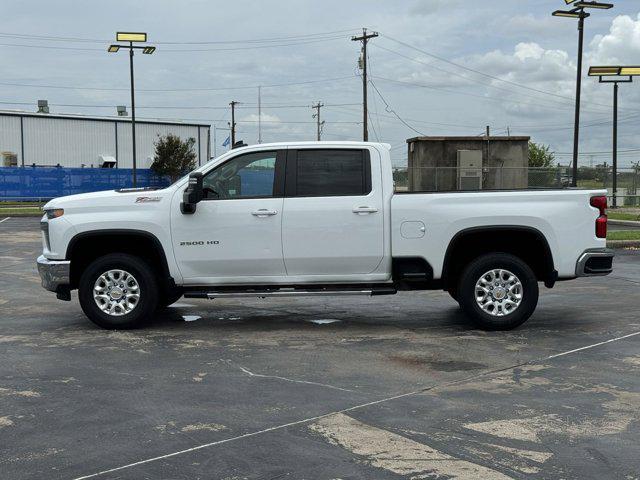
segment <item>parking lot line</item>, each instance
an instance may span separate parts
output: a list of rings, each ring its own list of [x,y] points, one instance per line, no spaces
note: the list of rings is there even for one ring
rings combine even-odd
[[[423,393],[443,387],[462,384],[479,378],[529,365],[539,364],[552,359],[573,354],[640,335],[640,330],[629,334],[617,337],[604,341],[541,358],[513,365],[479,373],[466,378],[432,386],[379,399],[323,414],[279,425],[256,431],[200,445],[159,456],[146,459],[83,476],[74,478],[73,480],[85,480],[149,463],[236,441],[287,428],[320,420],[333,415],[342,414],[372,406]]]
[[[12,217],[7,217],[1,220],[0,219],[0,223],[2,223],[10,219]]]
[[[582,347],[572,350],[549,356],[547,359],[552,359],[582,351],[613,342],[640,335],[640,332],[635,332],[630,334],[600,342],[590,345]]]

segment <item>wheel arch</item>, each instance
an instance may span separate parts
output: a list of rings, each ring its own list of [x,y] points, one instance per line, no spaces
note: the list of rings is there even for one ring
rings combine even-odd
[[[531,267],[539,281],[544,281],[547,286],[552,286],[558,276],[554,266],[553,254],[545,235],[539,230],[533,227],[523,226],[496,225],[492,226],[471,227],[460,231],[454,235],[447,248],[444,260],[442,274],[442,282],[445,289],[454,285],[465,264],[486,253],[500,252],[513,254],[521,259]],[[495,236],[501,234],[499,238]]]
[[[160,240],[152,233],[145,231],[133,229],[106,229],[78,233],[70,240],[66,249],[65,258],[71,261],[70,279],[72,288],[76,288],[82,272],[90,262],[99,257],[111,253],[128,253],[145,259],[161,278],[166,281],[161,283],[168,287],[176,285],[171,277],[166,254]]]

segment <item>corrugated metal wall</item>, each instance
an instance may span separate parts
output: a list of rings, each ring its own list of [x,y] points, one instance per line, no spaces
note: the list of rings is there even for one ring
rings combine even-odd
[[[4,115],[0,112],[0,152],[9,151],[18,155],[18,165],[26,165],[76,167],[99,167],[99,156],[110,156],[116,158],[119,168],[132,168],[131,122],[127,121],[117,121],[36,116]],[[159,135],[174,134],[179,136],[184,140],[192,136],[196,141],[195,148],[198,164],[208,162],[208,127],[193,125],[177,125],[158,123],[137,123],[136,129],[137,168],[150,168],[154,153],[154,143]],[[20,125],[21,119],[23,124],[24,160]]]
[[[18,156],[18,165],[21,165],[21,141],[20,118],[11,116],[0,116],[0,154],[3,152],[7,152],[15,154]]]

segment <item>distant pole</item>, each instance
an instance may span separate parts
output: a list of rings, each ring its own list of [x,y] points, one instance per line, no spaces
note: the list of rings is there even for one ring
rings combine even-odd
[[[491,158],[490,155],[490,127],[488,124],[486,127],[487,151],[487,166],[490,166],[488,165],[489,163]]]
[[[578,168],[579,146],[580,117],[581,95],[582,69],[584,34],[584,21],[585,15],[584,10],[580,10],[580,16],[578,24],[579,37],[578,44],[577,78],[576,85],[575,111],[574,134],[573,158],[572,173],[572,186],[577,187]]]
[[[262,142],[261,133],[261,86],[258,86],[258,142],[256,143],[260,144]]]
[[[231,101],[230,103],[231,109],[231,121],[230,125],[231,135],[231,147],[232,149],[235,143],[235,129],[236,125],[235,120],[235,105],[239,103],[240,102],[235,101]]]
[[[136,169],[137,165],[136,156],[136,137],[135,104],[134,79],[134,68],[133,63],[134,53],[133,42],[129,42],[130,46],[129,53],[130,51],[130,66],[131,98],[131,104],[132,114],[131,118],[132,132],[132,181],[134,189],[137,185],[137,178]]]
[[[363,27],[363,34],[360,36],[355,36],[350,39],[353,41],[358,41],[362,42],[362,67],[363,73],[362,77],[363,81],[363,141],[368,141],[368,125],[367,121],[368,117],[367,94],[367,44],[370,38],[378,37],[378,32],[367,34],[367,29]]]
[[[618,82],[614,82],[613,123],[613,156],[612,160],[613,164],[613,171],[612,188],[613,192],[612,199],[612,207],[615,208],[617,207],[617,154],[618,146],[617,148],[618,138],[618,89],[619,87]]]
[[[321,136],[322,126],[324,123],[321,119],[320,112],[320,108],[324,106],[325,105],[320,102],[316,103],[318,104],[312,105],[312,109],[313,109],[317,110],[315,114],[313,114],[312,118],[316,118],[317,132],[317,141],[321,141]]]
[[[214,150],[214,158],[218,157],[217,156],[217,139],[216,126],[217,125],[213,124],[213,132]]]

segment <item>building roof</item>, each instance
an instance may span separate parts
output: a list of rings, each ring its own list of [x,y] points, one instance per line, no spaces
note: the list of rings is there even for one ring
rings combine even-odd
[[[126,123],[131,122],[131,117],[115,116],[96,116],[76,114],[40,113],[36,112],[17,110],[0,110],[0,116],[34,117],[37,118],[51,118],[73,120],[85,120],[109,122],[122,122]],[[155,124],[177,126],[206,127],[210,129],[210,123],[205,123],[183,122],[179,119],[173,120],[167,120],[148,118],[144,118],[136,117],[136,124]]]
[[[420,136],[407,139],[407,143],[418,142],[434,142],[457,141],[487,141],[487,136]],[[492,142],[499,141],[508,141],[512,142],[523,141],[530,141],[530,136],[490,136],[488,140]]]

